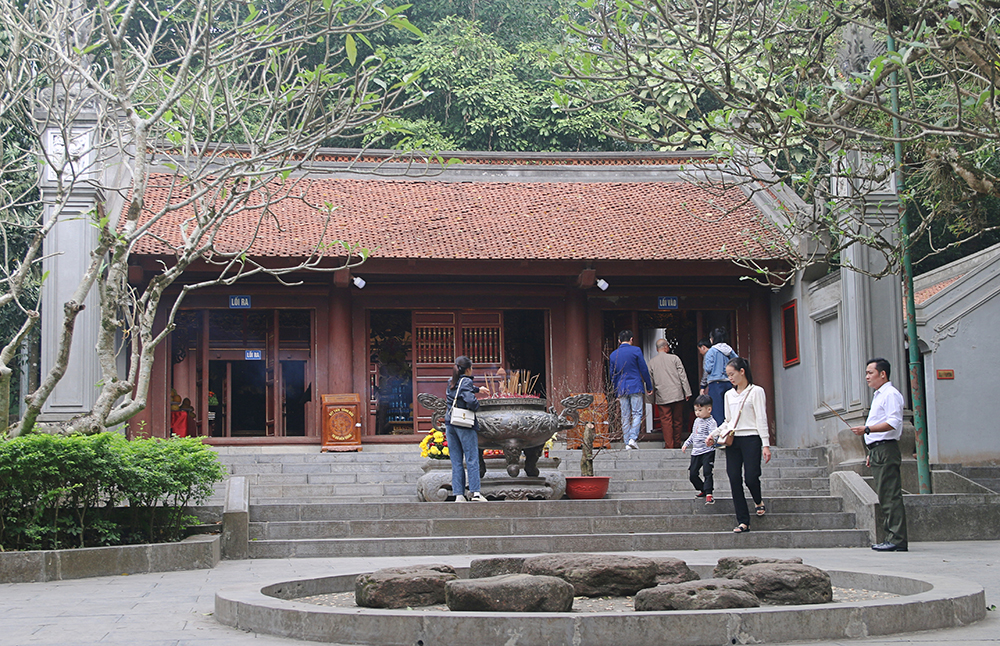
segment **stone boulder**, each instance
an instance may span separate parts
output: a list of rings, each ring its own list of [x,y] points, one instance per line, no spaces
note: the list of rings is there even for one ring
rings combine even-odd
[[[573,585],[576,596],[598,597],[603,596],[630,596],[642,589],[652,587],[656,584],[657,565],[651,559],[622,555],[584,554],[554,554],[525,558],[522,572],[528,574],[559,577]]]
[[[472,560],[469,567],[469,579],[497,576],[507,574],[517,574],[522,572],[523,564],[526,557],[494,557],[496,558],[476,559]]]
[[[507,574],[491,577],[449,581],[445,587],[445,602],[451,611],[521,612],[568,612],[572,610],[574,589],[571,584],[557,577],[522,574]]]
[[[789,605],[830,603],[833,598],[832,586],[830,576],[824,571],[815,567],[798,563],[759,563],[741,567],[737,572],[738,579],[746,581],[760,600],[771,604]]]
[[[737,578],[736,571],[743,566],[760,563],[792,563],[801,564],[803,559],[796,557],[789,559],[781,559],[751,556],[736,556],[732,557],[724,557],[720,558],[713,572],[714,578]]]
[[[355,600],[358,606],[374,608],[401,608],[439,604],[445,602],[445,584],[458,578],[453,567],[443,564],[420,565],[381,569],[371,573],[362,574],[355,578]]]
[[[758,607],[760,602],[748,583],[737,579],[718,578],[691,581],[675,584],[659,585],[653,588],[643,589],[636,594],[633,603],[636,611],[690,610],[725,609]]]
[[[701,579],[699,575],[688,567],[685,561],[671,557],[649,557],[657,566],[656,585],[674,584]]]

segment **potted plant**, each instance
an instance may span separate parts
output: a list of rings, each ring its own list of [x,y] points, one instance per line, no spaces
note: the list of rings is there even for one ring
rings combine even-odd
[[[596,428],[594,422],[587,422],[584,428],[581,446],[581,476],[566,476],[566,494],[569,499],[601,499],[606,496],[611,476],[595,476],[593,471],[594,443],[596,436]]]
[[[421,453],[421,457],[440,460],[450,459],[449,450],[444,433],[436,428],[432,428],[423,439],[419,445]]]

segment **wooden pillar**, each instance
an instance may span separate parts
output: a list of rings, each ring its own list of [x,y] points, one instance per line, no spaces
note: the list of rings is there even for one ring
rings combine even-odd
[[[328,355],[329,384],[327,394],[341,394],[354,392],[353,363],[351,295],[348,286],[334,285],[330,291],[329,308]]]
[[[763,288],[753,289],[750,297],[749,310],[749,358],[755,383],[764,388],[767,395],[767,403],[769,424],[771,431],[771,440],[772,445],[776,443],[774,422],[775,418],[775,399],[772,344],[770,309],[770,300],[768,291]]]
[[[577,288],[569,288],[566,296],[565,346],[567,386],[572,393],[587,392],[587,363],[589,347],[587,333],[587,307],[585,291]]]
[[[588,325],[588,385],[587,392],[595,393],[604,392],[604,386],[606,378],[604,355],[604,342],[603,311],[596,303],[588,301],[587,305]]]
[[[170,436],[170,377],[172,365],[169,338],[155,347],[145,409],[128,421],[128,431],[127,435],[130,439],[140,437],[155,437],[166,438]],[[166,320],[163,305],[154,318],[154,334],[163,330]]]

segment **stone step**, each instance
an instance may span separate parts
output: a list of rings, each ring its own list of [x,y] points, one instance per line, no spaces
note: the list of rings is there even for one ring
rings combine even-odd
[[[651,480],[633,480],[621,481],[613,477],[609,484],[609,491],[613,493],[644,491],[654,492],[659,491],[694,491],[693,487],[687,478],[682,479],[678,478]],[[829,478],[782,478],[774,477],[770,478],[765,476],[761,478],[762,493],[794,491],[829,492]],[[728,479],[715,477],[715,486],[717,490],[729,490]]]
[[[416,482],[422,476],[425,463],[412,445],[374,445],[374,450],[357,453],[319,453],[315,447],[220,447],[219,457],[231,474],[247,477],[251,488],[252,504],[270,504],[288,500],[311,503],[396,501],[409,502],[416,500]],[[688,479],[689,455],[675,449],[643,448],[632,451],[602,451],[595,458],[595,472],[600,475],[612,475],[609,498],[671,498],[692,489]],[[793,496],[829,494],[828,469],[819,465],[815,452],[808,449],[776,449],[771,462],[764,467],[763,484],[765,490]],[[566,475],[578,475],[579,452],[556,448],[550,456],[560,458],[559,470]],[[726,487],[724,452],[716,455],[716,480],[718,488]],[[224,484],[220,483],[206,504],[221,504],[224,494]],[[492,461],[487,477],[505,477],[501,463]]]
[[[358,502],[413,502],[418,501],[414,483],[376,483],[366,484],[343,484],[329,485],[307,484],[275,485],[255,485],[251,487],[251,505],[279,504],[283,501],[293,501],[310,504]],[[687,480],[630,481],[626,482],[612,480],[609,485],[608,498],[688,498],[694,489]],[[829,495],[829,486],[825,479],[772,479],[762,478],[762,490],[766,497],[774,495],[791,496]],[[217,489],[215,494],[206,501],[207,505],[221,504],[224,491]],[[717,491],[728,491],[728,482],[717,480]]]
[[[732,500],[721,500],[700,513],[664,516],[590,517],[502,518],[451,518],[396,520],[338,520],[253,523],[250,527],[250,540],[284,540],[341,538],[376,539],[401,537],[509,536],[534,535],[552,532],[564,535],[579,534],[724,532],[734,526]],[[843,512],[823,514],[771,514],[754,520],[754,529],[765,531],[787,531],[853,529],[855,515]]]
[[[454,519],[578,517],[614,517],[725,513],[717,511],[725,506],[720,502],[713,506],[706,506],[701,499],[687,495],[681,499],[612,500],[509,501],[484,503],[408,503],[382,502],[371,504],[350,503],[308,504],[303,503],[256,505],[250,506],[250,522],[279,522],[329,520],[397,520],[450,518]],[[840,498],[817,496],[811,497],[765,499],[769,514],[839,513],[843,510]]]
[[[389,483],[416,482],[423,474],[423,470],[388,468],[380,471],[364,470],[364,471],[281,473],[264,472],[260,473],[241,473],[242,469],[232,474],[247,476],[251,485],[303,485],[310,484],[325,485],[382,482]],[[621,469],[611,472],[614,481],[638,481],[681,480],[688,483],[688,469],[639,469],[635,470]],[[826,470],[820,467],[768,467],[764,471],[762,477],[766,479],[829,479]],[[491,469],[486,475],[503,477],[503,470]],[[722,468],[715,468],[715,477],[725,476],[724,462]]]
[[[319,463],[346,464],[359,463],[422,462],[417,446],[403,444],[404,450],[392,451],[335,452],[321,453],[314,447],[306,447],[294,452],[283,451],[267,452],[254,451],[217,453],[220,461],[226,465],[275,463],[290,464]],[[674,462],[687,465],[690,453],[683,453],[678,449],[665,449],[642,448],[634,451],[612,450],[599,451],[595,457],[596,461],[650,462]],[[796,460],[804,466],[819,464],[817,456],[810,449],[794,449],[774,448],[772,460]],[[550,455],[571,463],[577,463],[581,454],[578,450],[554,449]]]
[[[990,465],[978,466],[945,465],[941,468],[947,468],[961,475],[994,492],[1000,493],[1000,466],[988,466]]]
[[[358,463],[317,462],[280,462],[242,463],[225,465],[232,475],[276,475],[362,473],[402,473],[421,474],[425,460],[418,458],[408,461],[397,461]],[[689,467],[689,459],[672,461],[604,460],[595,459],[595,471],[619,473],[626,477],[647,472],[668,471],[686,473]],[[774,459],[762,468],[767,472],[791,475],[827,475],[827,468],[811,464],[805,464],[799,459]],[[569,476],[578,473],[578,463],[562,460],[558,469]],[[501,463],[490,461],[490,472],[504,473]],[[715,462],[717,472],[726,459],[719,453]]]
[[[399,537],[374,540],[350,538],[279,540],[251,540],[249,544],[249,558],[288,558],[357,557],[474,554],[518,554],[559,552],[652,551],[703,549],[738,549],[860,547],[869,545],[867,531],[851,529],[836,529],[789,531],[766,531],[762,530],[737,535],[730,531],[710,532],[577,534],[569,535],[546,533],[536,535],[498,536],[489,535],[436,537]]]

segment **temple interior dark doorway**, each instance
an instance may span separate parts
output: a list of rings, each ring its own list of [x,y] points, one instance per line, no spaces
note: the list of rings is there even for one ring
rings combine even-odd
[[[546,369],[545,314],[544,310],[509,310],[503,312],[504,332],[504,354],[507,371],[518,370],[529,372],[532,378],[537,377],[536,385],[532,393],[542,397],[546,396],[547,373]]]

